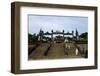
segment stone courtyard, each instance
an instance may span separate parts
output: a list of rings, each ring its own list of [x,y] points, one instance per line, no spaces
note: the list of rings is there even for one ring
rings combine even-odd
[[[78,31],[76,29],[76,36],[74,36],[74,31],[71,32],[73,33],[66,32],[68,33],[64,33],[64,29],[62,32],[58,32],[57,30],[57,32],[53,32],[53,31],[52,29],[52,33],[46,32],[45,34],[41,29],[38,37],[38,42],[35,44],[28,45],[28,50],[29,48],[28,53],[28,59],[30,60],[45,59],[54,59],[69,58],[87,58],[88,56],[88,48],[87,41],[82,41],[80,40],[78,35]],[[51,40],[49,41],[48,39],[46,40],[43,39],[44,34],[45,35],[49,35],[51,36]],[[66,35],[70,35],[72,36],[70,40],[69,40],[64,36]],[[52,35],[56,34],[59,35],[55,37]],[[57,34],[62,34],[62,36],[60,35]]]

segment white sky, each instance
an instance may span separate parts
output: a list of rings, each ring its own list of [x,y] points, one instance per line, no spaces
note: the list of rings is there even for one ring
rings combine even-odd
[[[48,32],[46,31],[51,32],[52,28],[54,31],[60,30],[58,31],[62,31],[64,29],[65,32],[69,32],[67,31],[72,32],[73,29],[75,31],[77,29],[79,33],[80,34],[88,31],[88,17],[84,17],[70,16],[51,16],[37,15],[29,15],[28,19],[29,21],[29,25],[28,23],[29,27],[29,33],[34,34],[34,33],[38,34],[41,28],[44,32]]]

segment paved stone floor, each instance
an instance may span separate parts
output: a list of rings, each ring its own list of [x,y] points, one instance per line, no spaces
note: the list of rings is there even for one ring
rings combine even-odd
[[[76,55],[75,51],[76,49],[73,43],[66,43],[68,44],[62,43],[52,43],[50,48],[49,49],[48,51],[47,48],[51,45],[48,43],[44,43],[40,44],[28,57],[29,57],[29,60],[44,59],[54,59],[67,58],[82,58],[82,56],[80,54]],[[68,48],[66,50],[66,44]],[[44,54],[47,52],[47,55]]]

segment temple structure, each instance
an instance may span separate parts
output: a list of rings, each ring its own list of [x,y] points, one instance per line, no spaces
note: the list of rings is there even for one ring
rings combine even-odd
[[[71,38],[75,38],[75,40],[79,40],[79,34],[77,28],[75,34],[73,30],[71,31],[73,32],[65,32],[64,30],[60,31],[55,31],[51,30],[51,32],[44,32],[41,28],[40,31],[38,35],[39,37],[39,41],[42,41],[43,40],[43,36],[47,36],[45,35],[49,36],[47,35],[51,36],[51,40],[54,41],[55,39],[59,41],[61,40],[62,41],[66,40],[65,39],[66,34],[67,36],[71,36]],[[57,35],[55,38],[54,35]],[[62,36],[61,37],[61,35],[62,35]]]

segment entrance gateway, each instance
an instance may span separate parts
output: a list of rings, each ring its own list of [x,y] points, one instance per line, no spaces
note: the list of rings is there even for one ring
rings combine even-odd
[[[77,30],[76,28],[75,37],[74,35],[74,31],[70,32],[64,32],[64,30],[61,31],[63,32],[59,31],[55,31],[55,33],[52,29],[50,34],[50,32],[44,32],[41,28],[39,33],[39,35],[38,33],[39,39],[37,40],[42,41],[43,41],[43,36],[48,35],[52,36],[51,37],[51,41],[61,42],[65,41],[66,37],[65,39],[65,35],[70,35],[72,39],[78,40],[79,39],[79,35]],[[55,38],[54,35],[57,35]],[[61,37],[61,35],[62,35],[62,36]]]

